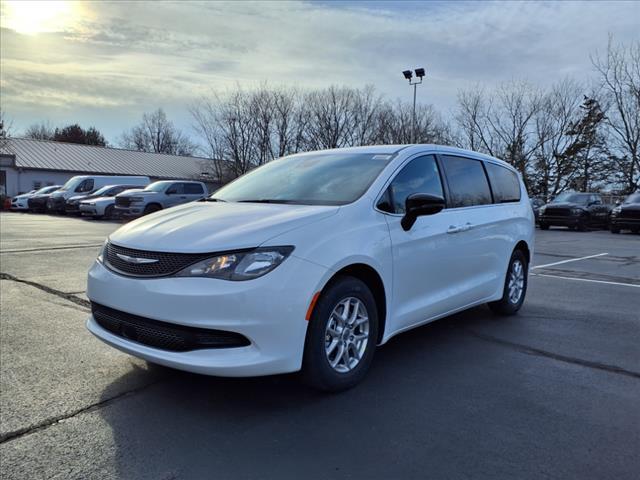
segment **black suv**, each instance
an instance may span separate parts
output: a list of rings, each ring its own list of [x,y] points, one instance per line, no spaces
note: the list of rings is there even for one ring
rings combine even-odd
[[[599,194],[591,193],[584,193],[566,192],[558,196],[550,203],[540,208],[538,221],[541,229],[545,230],[552,226],[564,226],[578,230],[584,231],[591,227],[608,227],[611,206],[605,204]]]
[[[623,203],[617,206],[612,210],[610,218],[610,231],[613,233],[620,233],[621,230],[628,229],[635,233],[640,232],[640,192],[637,192],[628,196]]]

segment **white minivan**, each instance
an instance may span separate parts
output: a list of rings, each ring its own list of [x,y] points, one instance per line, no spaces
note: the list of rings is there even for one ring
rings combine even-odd
[[[225,376],[256,376],[302,370],[304,379],[320,389],[339,390],[351,387],[363,378],[372,363],[375,349],[398,333],[486,302],[496,314],[515,314],[524,302],[534,242],[534,217],[523,182],[514,168],[498,159],[469,151],[433,145],[359,147],[297,154],[267,163],[224,186],[207,199],[151,214],[125,225],[109,237],[89,272],[87,294],[93,307],[87,328],[103,341],[123,351],[152,362],[197,373]]]
[[[71,178],[59,189],[48,198],[46,206],[47,211],[62,213],[65,212],[66,205],[66,201],[72,197],[79,196],[84,194],[88,195],[107,185],[128,185],[137,186],[150,184],[150,179],[146,176],[126,176],[88,175],[79,175]]]

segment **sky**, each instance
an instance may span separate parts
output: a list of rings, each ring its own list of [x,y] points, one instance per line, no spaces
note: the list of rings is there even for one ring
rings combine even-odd
[[[567,76],[582,80],[593,75],[589,54],[606,49],[609,33],[622,43],[640,40],[640,2],[593,1],[579,2],[489,2],[445,1],[423,2],[358,1],[276,2],[146,2],[0,1],[0,108],[13,123],[14,136],[35,122],[48,121],[53,127],[73,123],[96,127],[115,145],[121,133],[137,123],[144,113],[163,107],[171,120],[188,134],[193,134],[189,106],[211,92],[225,92],[238,86],[249,89],[264,83],[317,89],[334,84],[359,87],[369,83],[388,98],[411,100],[412,91],[400,72],[423,66],[428,73],[418,93],[419,101],[430,103],[445,113],[454,108],[458,90],[478,85],[491,88],[502,82],[520,78],[545,87]]]

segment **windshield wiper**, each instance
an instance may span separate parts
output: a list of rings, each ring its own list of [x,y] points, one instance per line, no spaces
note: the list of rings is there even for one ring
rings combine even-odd
[[[211,197],[206,197],[198,201],[207,202],[225,202],[227,201],[222,199]]]
[[[249,199],[247,200],[239,200],[238,203],[260,203],[281,204],[294,204],[298,202],[292,200],[276,199]]]

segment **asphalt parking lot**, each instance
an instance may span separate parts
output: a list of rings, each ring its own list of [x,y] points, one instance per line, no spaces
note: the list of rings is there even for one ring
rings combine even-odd
[[[3,478],[22,479],[57,478],[63,479],[310,478],[393,479],[422,478],[597,478],[636,479],[640,470],[640,236],[605,232],[537,231],[536,252],[526,303],[518,316],[499,319],[482,306],[395,337],[378,351],[370,374],[360,386],[339,395],[323,395],[299,385],[295,375],[247,379],[227,379],[199,376],[151,365],[111,349],[91,336],[84,328],[88,310],[84,294],[85,274],[104,239],[119,224],[31,214],[1,213],[0,292],[0,461]]]

